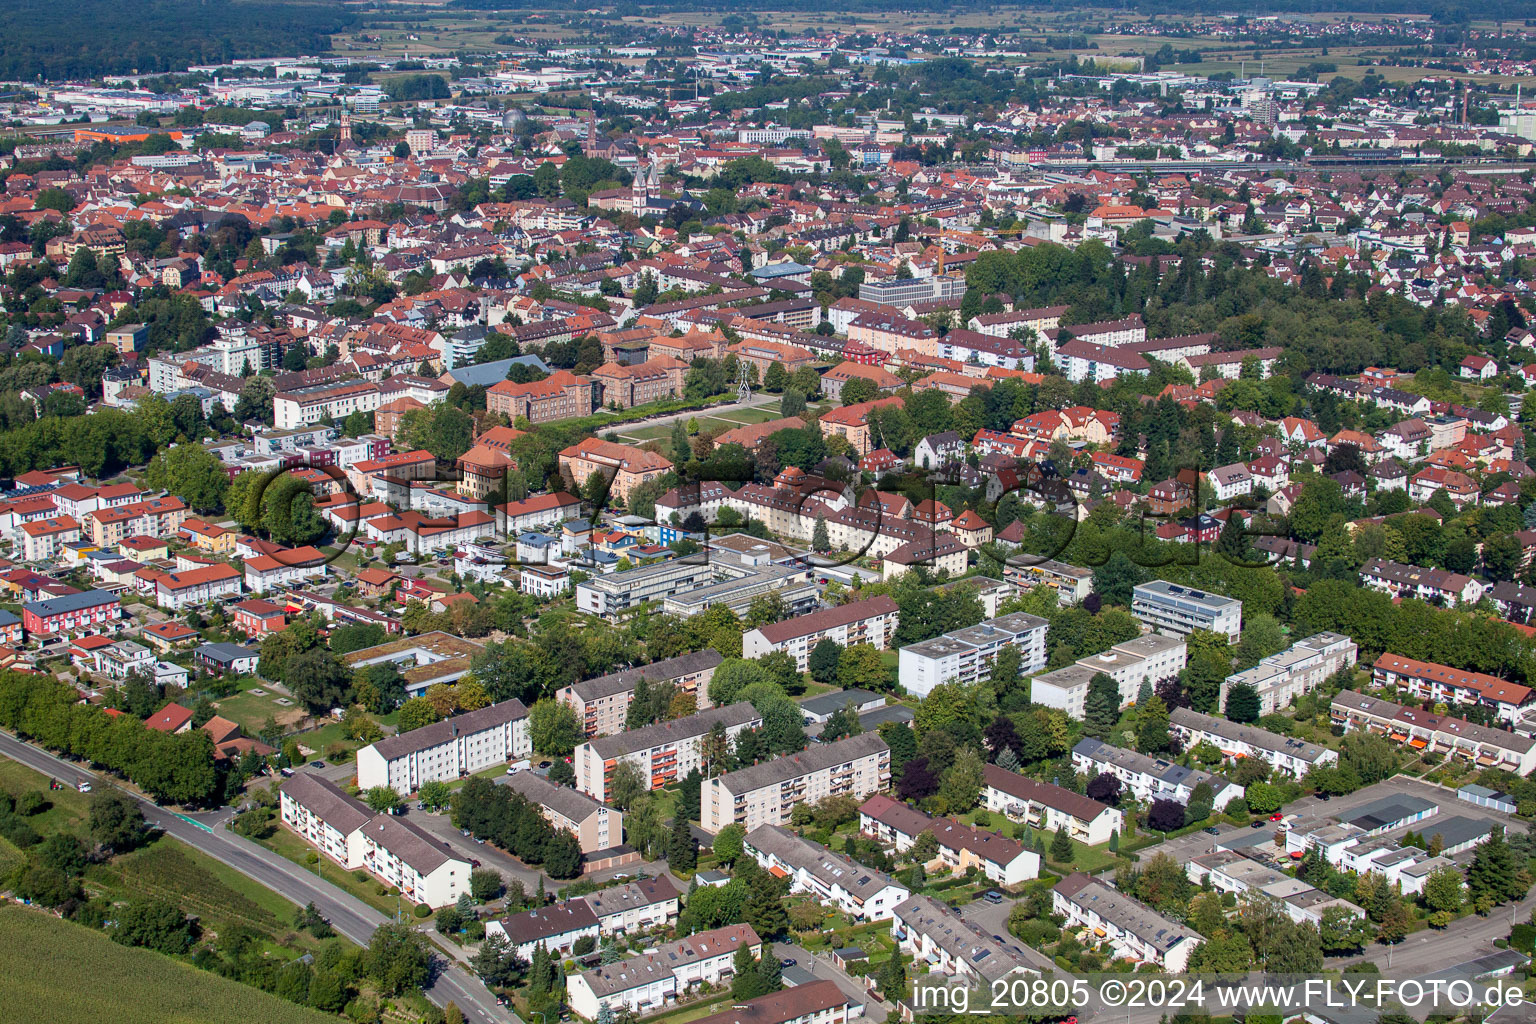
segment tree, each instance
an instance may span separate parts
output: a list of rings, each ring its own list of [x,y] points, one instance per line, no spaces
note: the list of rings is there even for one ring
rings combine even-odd
[[[397,996],[406,991],[423,987],[431,977],[431,955],[425,939],[408,924],[401,922],[387,922],[376,929],[361,959],[361,968],[385,996]]]
[[[298,654],[289,661],[284,673],[284,679],[293,697],[305,705],[311,712],[318,713],[343,705],[350,678],[346,668],[333,653],[320,649],[311,649]]]
[[[725,865],[733,864],[742,856],[745,833],[744,826],[733,823],[722,828],[714,838],[711,849],[718,862]]]
[[[376,786],[366,791],[363,795],[365,803],[376,813],[393,813],[403,807],[404,801],[400,794],[393,788],[389,786]]]
[[[771,950],[766,950],[758,963],[758,971],[763,983],[765,994],[781,991],[783,987],[780,960]]]
[[[1258,692],[1250,683],[1235,683],[1228,690],[1225,714],[1232,721],[1238,723],[1250,723],[1258,720],[1260,716],[1261,704]]]
[[[151,487],[165,490],[179,497],[197,513],[212,513],[223,511],[226,491],[229,487],[229,479],[220,460],[197,443],[186,443],[161,451],[146,467],[146,480]]]
[[[116,853],[132,850],[143,837],[144,818],[137,802],[114,790],[99,790],[92,794],[88,811],[88,830],[93,841],[105,850]]]
[[[856,404],[873,400],[879,397],[879,387],[874,380],[863,377],[852,377],[844,383],[840,392],[841,404],[845,406]]]
[[[1084,705],[1085,723],[1085,732],[1090,736],[1101,739],[1107,739],[1120,718],[1120,697],[1119,684],[1109,675],[1099,672],[1090,679]]]
[[[530,738],[535,749],[543,753],[559,756],[570,755],[578,744],[585,738],[583,728],[573,709],[567,704],[543,697],[530,709],[529,720]]]
[[[1460,872],[1456,868],[1447,867],[1435,870],[1426,878],[1422,896],[1425,907],[1432,911],[1453,913],[1461,908],[1464,900],[1464,888]]]
[[[692,872],[697,862],[697,846],[688,821],[682,814],[677,814],[674,819],[668,842],[667,857],[670,866],[675,872],[684,873]]]
[[[831,544],[825,516],[818,512],[813,530],[812,541],[812,548],[817,552],[825,554],[831,551]],[[832,642],[825,640],[821,642]]]
[[[838,657],[837,683],[844,688],[884,689],[886,681],[886,669],[880,652],[871,643],[858,643],[845,648]]]
[[[1255,814],[1262,815],[1267,815],[1279,810],[1283,801],[1283,793],[1275,786],[1266,782],[1258,782],[1246,787],[1244,796],[1250,811]]]
[[[808,668],[812,678],[818,683],[831,684],[836,681],[843,649],[841,645],[829,638],[822,638],[812,650],[808,658]]]
[[[1121,795],[1122,783],[1118,777],[1108,772],[1102,772],[1089,781],[1085,789],[1085,794],[1091,799],[1110,806],[1117,806]]]
[[[555,829],[543,845],[543,868],[552,878],[561,879],[577,878],[581,873],[582,855],[579,841],[568,829]]]
[[[429,810],[440,810],[449,806],[452,798],[452,791],[446,782],[439,780],[430,780],[421,784],[418,790],[418,797],[423,807]]]
[[[406,701],[401,705],[397,719],[398,729],[403,733],[415,730],[442,720],[443,715],[433,703],[424,697],[415,697]]]
[[[1146,702],[1137,708],[1137,738],[1138,746],[1142,753],[1154,753],[1167,750],[1170,742],[1170,718],[1168,708],[1161,698],[1153,694]]]
[[[878,977],[879,987],[884,1000],[895,1002],[905,996],[906,984],[906,973],[903,959],[899,950],[893,950],[889,959],[882,965]]]
[[[945,799],[950,814],[963,814],[975,807],[979,798],[984,775],[985,761],[974,747],[968,746],[960,751],[949,771],[945,773],[940,785],[940,795]]]
[[[1073,847],[1065,825],[1060,825],[1054,834],[1050,846],[1050,857],[1059,864],[1070,864],[1073,859]]]
[[[606,790],[610,802],[621,811],[629,811],[639,799],[650,791],[650,781],[632,760],[625,759],[620,761],[613,769]]]
[[[1173,832],[1183,827],[1186,820],[1186,811],[1184,805],[1170,799],[1155,799],[1149,808],[1147,822],[1150,829],[1161,832]]]
[[[198,934],[196,926],[177,905],[165,899],[132,899],[124,906],[113,911],[117,923],[111,933],[112,940],[124,945],[147,948],[166,955],[180,955],[189,951]]]
[[[1323,952],[1329,955],[1340,955],[1361,949],[1370,939],[1369,925],[1348,908],[1341,906],[1331,906],[1323,911],[1319,928],[1319,936]]]
[[[496,870],[492,868],[476,868],[471,871],[470,882],[470,895],[478,902],[488,902],[499,897],[504,890],[505,884],[502,875]]]
[[[512,986],[521,975],[526,965],[518,957],[508,941],[500,934],[494,934],[487,937],[479,949],[470,960],[470,966],[483,983],[492,988],[503,988]]]
[[[764,994],[762,977],[759,972],[756,958],[752,955],[750,947],[743,944],[737,951],[733,960],[733,976],[731,984],[731,995],[734,1000],[741,1001],[752,999]],[[771,951],[765,951],[765,955],[772,955]]]
[[[1506,840],[1503,828],[1496,826],[1488,837],[1474,848],[1474,855],[1465,875],[1469,897],[1474,907],[1481,912],[1507,901],[1522,899],[1530,887],[1530,879]]]

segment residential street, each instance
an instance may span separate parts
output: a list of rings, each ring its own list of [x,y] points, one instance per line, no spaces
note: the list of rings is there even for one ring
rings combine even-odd
[[[884,1024],[888,1017],[888,1012],[875,993],[867,991],[861,982],[835,966],[827,960],[816,956],[800,946],[788,943],[772,943],[772,954],[782,960],[788,958],[797,960],[797,967],[807,970],[817,978],[835,982],[843,993],[864,1003],[866,1008],[864,1018],[878,1024]]]
[[[145,820],[156,823],[169,834],[211,856],[301,906],[313,902],[339,933],[360,946],[366,946],[375,929],[389,918],[284,857],[232,833],[222,826],[232,813],[228,808],[212,813],[184,817],[140,797]],[[448,962],[426,993],[436,1004],[456,1003],[470,1021],[523,1023],[512,1011],[497,1006],[495,999],[479,980],[458,965]],[[97,787],[114,785],[76,764],[58,759],[5,733],[0,733],[0,753],[67,784],[89,777]]]

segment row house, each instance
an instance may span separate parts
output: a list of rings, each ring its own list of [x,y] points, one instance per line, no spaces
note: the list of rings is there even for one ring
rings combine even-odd
[[[1075,745],[1071,755],[1074,768],[1089,775],[1109,774],[1119,779],[1138,801],[1147,804],[1157,799],[1167,799],[1186,805],[1195,788],[1202,783],[1208,784],[1213,796],[1213,806],[1219,809],[1243,795],[1243,788],[1220,776],[1108,744],[1094,738],[1084,738]]]
[[[1347,730],[1363,730],[1385,737],[1416,752],[1429,751],[1466,760],[1481,768],[1499,768],[1524,776],[1536,768],[1536,739],[1500,729],[1486,727],[1457,718],[1437,714],[1345,689],[1332,700],[1330,716],[1333,723]]]
[[[1365,586],[1388,593],[1395,598],[1416,598],[1449,606],[1476,604],[1482,597],[1486,588],[1484,583],[1468,575],[1437,569],[1429,569],[1375,557],[1360,569],[1360,577]]]
[[[891,924],[891,933],[902,953],[910,954],[915,962],[926,963],[929,972],[952,976],[963,981],[985,985],[1000,983],[1013,976],[1025,977],[1038,976],[1038,972],[1013,945],[1003,942],[961,915],[949,904],[921,894],[915,894],[896,907]]]
[[[1185,750],[1205,742],[1213,746],[1234,763],[1241,758],[1256,757],[1265,761],[1278,773],[1293,778],[1300,778],[1313,768],[1338,762],[1337,752],[1322,746],[1271,732],[1254,726],[1241,724],[1180,707],[1172,710],[1170,722],[1173,733],[1181,738]]]
[[[947,817],[936,818],[883,794],[874,794],[859,807],[862,833],[891,844],[897,853],[908,852],[924,832],[933,835],[939,845],[936,856],[924,866],[930,872],[947,871],[960,876],[975,867],[997,885],[1012,887],[1039,876],[1040,855],[998,832],[982,830]]]
[[[1115,959],[1127,959],[1156,966],[1171,973],[1180,973],[1187,967],[1189,956],[1204,940],[1197,932],[1161,914],[1099,879],[1080,872],[1076,872],[1057,883],[1052,892],[1053,911],[1065,917],[1070,925],[1080,926],[1092,932],[1099,944],[1107,946]]]
[[[792,892],[810,894],[818,903],[835,907],[854,921],[890,920],[896,906],[910,897],[910,890],[883,872],[866,867],[777,825],[763,825],[746,834],[744,848],[764,869],[788,878]]]
[[[58,635],[107,633],[114,631],[121,614],[120,601],[115,594],[99,590],[93,590],[25,603],[22,608],[22,626],[27,635],[49,634]]]
[[[1416,660],[1385,651],[1373,665],[1373,682],[1379,686],[1396,686],[1420,700],[1453,704],[1476,705],[1492,709],[1500,720],[1513,725],[1520,719],[1522,712],[1533,700],[1532,688],[1487,674],[1457,669],[1445,665]]]
[[[1266,657],[1253,667],[1228,676],[1223,682],[1219,697],[1219,706],[1225,707],[1231,688],[1236,685],[1248,685],[1258,694],[1261,717],[1286,709],[1302,694],[1314,690],[1339,671],[1355,664],[1358,656],[1358,646],[1349,638],[1338,633],[1322,632],[1298,641],[1286,650]]]
[[[1029,778],[989,763],[984,769],[981,799],[987,810],[1030,825],[1034,829],[1053,833],[1064,827],[1070,838],[1090,846],[1106,844],[1114,834],[1124,832],[1124,816],[1120,810],[1063,787]]]
[[[567,995],[572,1013],[594,1022],[604,1010],[617,1014],[625,1010],[638,1017],[658,1010],[708,986],[713,988],[728,984],[733,975],[736,953],[744,947],[755,956],[762,952],[762,942],[749,924],[737,923],[680,938],[651,948],[639,955],[589,969],[568,979]]]

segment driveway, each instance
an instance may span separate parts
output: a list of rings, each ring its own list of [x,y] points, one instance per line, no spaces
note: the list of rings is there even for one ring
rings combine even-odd
[[[887,1008],[878,1001],[878,996],[874,993],[867,991],[862,983],[835,966],[830,961],[811,953],[798,945],[787,943],[773,943],[772,954],[782,959],[795,959],[798,967],[807,970],[820,980],[832,980],[844,994],[865,1004],[864,1018],[878,1024],[884,1024],[888,1016]]]
[[[959,907],[959,913],[962,918],[978,927],[989,936],[1001,936],[1004,944],[1019,953],[1033,966],[1041,970],[1055,971],[1060,969],[1053,961],[1042,953],[1028,946],[1007,931],[1007,922],[1016,901],[1006,899],[997,905],[978,899]]]

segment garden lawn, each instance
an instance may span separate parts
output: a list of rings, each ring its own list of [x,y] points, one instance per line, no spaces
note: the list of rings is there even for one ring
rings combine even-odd
[[[46,1020],[52,1024],[166,1024],[226,1024],[230,1021],[258,1021],[268,1024],[334,1024],[336,1017],[301,1007],[254,988],[208,973],[155,952],[118,945],[104,934],[36,911],[12,905],[0,907],[0,956],[8,967],[0,976],[0,1005],[26,1017],[25,1007],[33,1006],[36,1020]]]

